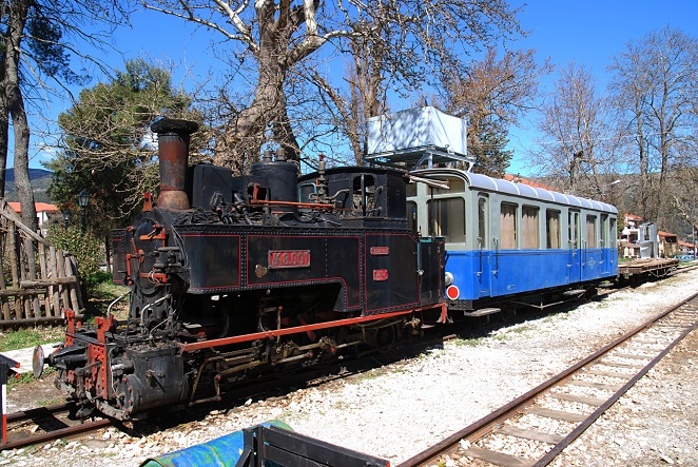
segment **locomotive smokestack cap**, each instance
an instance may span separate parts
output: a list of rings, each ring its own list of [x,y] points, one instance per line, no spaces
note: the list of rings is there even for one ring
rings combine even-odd
[[[196,122],[178,119],[172,119],[164,117],[158,119],[151,124],[151,130],[158,135],[158,152],[160,175],[160,194],[157,201],[157,205],[162,208],[183,210],[190,208],[190,202],[185,191],[186,172],[188,161],[190,135],[198,130],[198,126]]]
[[[162,117],[155,120],[151,125],[151,130],[155,133],[159,134],[170,133],[184,134],[189,135],[197,131],[198,131],[199,126],[197,122],[180,119],[173,119],[165,117]]]

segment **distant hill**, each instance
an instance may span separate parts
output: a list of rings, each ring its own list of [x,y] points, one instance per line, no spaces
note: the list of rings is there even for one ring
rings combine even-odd
[[[29,171],[30,182],[33,189],[36,202],[51,202],[46,193],[47,190],[52,180],[53,172],[42,169],[34,169],[30,168]],[[18,195],[16,191],[14,181],[15,181],[14,168],[10,168],[6,170],[5,187],[5,199],[8,201],[19,201]]]
[[[30,182],[35,180],[40,179],[47,177],[49,178],[53,176],[53,172],[47,170],[41,169],[36,169],[30,168],[29,172]],[[13,183],[15,179],[14,174],[14,168],[10,168],[6,170],[6,184]]]

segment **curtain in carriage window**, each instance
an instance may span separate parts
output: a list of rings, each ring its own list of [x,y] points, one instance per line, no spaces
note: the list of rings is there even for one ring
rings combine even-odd
[[[434,235],[445,237],[445,242],[465,242],[465,202],[463,198],[446,198],[442,199],[429,200],[427,204],[427,208],[429,215],[429,220],[433,230]],[[431,205],[432,201],[434,204],[433,209]]]
[[[517,210],[518,206],[516,204],[506,203],[501,203],[500,228],[500,235],[501,249],[517,249]]]
[[[597,244],[597,231],[596,227],[597,223],[597,216],[593,215],[587,215],[586,220],[586,232],[587,248],[596,248]]]
[[[548,249],[560,249],[560,212],[556,211],[546,210],[546,245]]]
[[[525,249],[539,249],[540,247],[539,208],[531,206],[522,206],[522,239],[523,243],[522,247]]]

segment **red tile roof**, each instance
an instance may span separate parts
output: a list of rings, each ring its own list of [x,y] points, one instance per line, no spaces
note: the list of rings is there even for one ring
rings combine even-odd
[[[505,174],[503,178],[508,181],[515,183],[519,183],[530,186],[535,188],[539,188],[551,191],[556,191],[556,190],[548,186],[529,179],[524,178],[517,175]]]
[[[52,204],[41,202],[35,202],[36,212],[57,212],[59,211],[58,207]],[[21,208],[19,202],[8,202],[7,204],[16,212],[21,215]]]

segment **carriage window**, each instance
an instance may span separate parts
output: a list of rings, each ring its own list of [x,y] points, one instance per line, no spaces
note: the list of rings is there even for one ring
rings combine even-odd
[[[579,212],[573,211],[568,211],[568,248],[572,248],[576,249],[579,245],[578,241],[579,239]]]
[[[487,231],[488,223],[487,198],[481,195],[478,199],[478,243],[477,247],[482,249],[488,248],[488,235]]]
[[[409,201],[407,203],[407,219],[408,229],[412,231],[413,233],[417,234],[418,232],[417,208],[417,204],[415,202]]]
[[[531,206],[522,206],[522,234],[523,248],[534,249],[540,248],[539,208]]]
[[[448,178],[448,188],[442,188],[432,187],[432,195],[446,195],[451,194],[462,193],[466,191],[465,186],[465,180],[458,178]]]
[[[617,218],[613,217],[610,219],[609,232],[609,236],[611,241],[610,245],[611,249],[616,247],[617,237],[617,232],[616,219]]]
[[[501,231],[500,233],[501,249],[517,249],[517,205],[508,203],[501,203],[500,227]]]
[[[546,245],[548,249],[559,249],[561,244],[560,243],[560,212],[558,211],[546,210]]]
[[[429,200],[427,207],[429,214],[429,220],[433,230],[433,234],[437,236],[444,236],[446,242],[465,242],[465,204],[463,198],[449,198],[441,199]],[[434,204],[432,208],[432,201]]]
[[[609,239],[608,233],[609,233],[608,215],[606,214],[601,214],[600,235],[600,247],[605,248],[609,247],[608,237]]]
[[[587,248],[596,248],[597,244],[597,236],[596,232],[597,216],[587,215],[586,220],[586,232]]]
[[[412,197],[417,195],[417,183],[413,182],[406,184],[406,196],[408,197]]]

